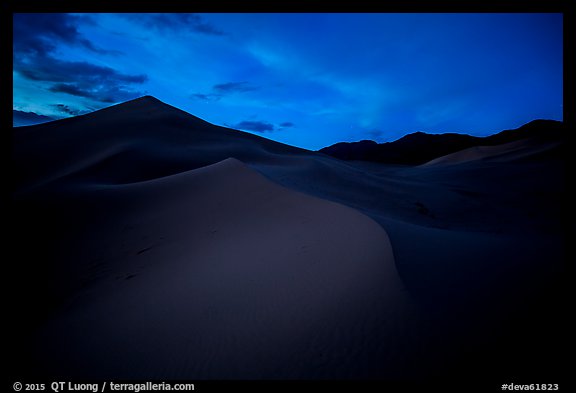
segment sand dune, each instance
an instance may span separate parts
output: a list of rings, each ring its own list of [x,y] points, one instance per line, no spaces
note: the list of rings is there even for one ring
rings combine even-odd
[[[345,161],[211,124],[148,96],[83,116],[34,126],[13,129],[13,251],[21,263],[15,263],[14,348],[11,373],[24,377],[35,375],[114,378],[253,379],[336,379],[359,378],[393,379],[473,377],[492,375],[534,375],[540,370],[553,377],[558,364],[553,355],[556,325],[532,321],[528,316],[537,311],[541,321],[555,317],[564,258],[563,213],[564,165],[558,157],[562,144],[520,138],[507,144],[463,150],[416,167]],[[498,349],[504,344],[515,350],[504,355]],[[533,346],[522,346],[530,338]]]
[[[421,165],[423,166],[455,164],[477,160],[486,160],[502,162],[529,158],[557,148],[561,145],[561,142],[534,143],[532,138],[528,138],[516,141],[493,146],[476,146],[443,156],[434,159]]]
[[[390,356],[405,367],[406,346],[415,344],[406,338],[410,330],[407,298],[395,268],[391,247],[385,231],[371,219],[349,208],[294,192],[275,185],[233,158],[214,165],[180,174],[123,186],[91,185],[90,198],[106,198],[108,211],[123,227],[110,230],[111,223],[106,220],[93,224],[91,230],[104,232],[99,237],[87,239],[73,263],[91,263],[89,258],[97,258],[89,277],[74,278],[94,281],[65,304],[42,330],[39,359],[51,375],[80,375],[92,377],[233,378],[334,378],[392,372],[388,369],[366,370],[367,359]],[[124,200],[138,201],[138,208],[124,210]]]

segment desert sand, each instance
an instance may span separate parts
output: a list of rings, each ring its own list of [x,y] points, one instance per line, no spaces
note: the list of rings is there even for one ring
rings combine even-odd
[[[439,378],[540,375],[552,377],[562,366],[558,358],[562,325],[560,279],[564,270],[563,161],[557,157],[561,143],[541,144],[528,140],[458,152],[415,166],[345,161],[211,124],[148,96],[86,115],[41,125],[13,128],[13,195],[14,307],[13,375],[88,378],[201,379],[343,379],[432,380]]]

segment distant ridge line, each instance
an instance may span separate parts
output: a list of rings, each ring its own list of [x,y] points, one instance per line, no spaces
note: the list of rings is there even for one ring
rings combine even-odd
[[[422,132],[417,132],[406,135],[393,142],[378,143],[370,140],[365,140],[357,142],[342,142],[320,149],[320,152],[342,160],[351,160],[368,161],[392,164],[419,165],[438,157],[476,146],[492,146],[528,138],[536,138],[543,141],[560,141],[566,137],[565,125],[562,121],[537,119],[525,124],[519,128],[506,130],[484,137],[478,137],[465,134],[452,133],[438,134],[430,134]]]

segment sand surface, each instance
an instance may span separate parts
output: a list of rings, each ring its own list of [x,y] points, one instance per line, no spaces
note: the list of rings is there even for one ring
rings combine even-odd
[[[105,198],[107,209],[119,226],[114,228],[108,219],[95,218],[90,227],[100,235],[87,239],[73,260],[75,264],[86,264],[73,279],[91,282],[78,292],[47,322],[38,344],[39,360],[52,375],[74,374],[92,377],[171,378],[316,378],[360,376],[371,371],[361,367],[368,359],[389,356],[404,364],[403,349],[410,344],[409,302],[396,270],[390,244],[385,231],[370,218],[350,208],[295,192],[273,184],[234,158],[210,166],[168,177],[120,186],[90,186],[90,199]],[[138,200],[138,207],[126,208],[126,201]]]

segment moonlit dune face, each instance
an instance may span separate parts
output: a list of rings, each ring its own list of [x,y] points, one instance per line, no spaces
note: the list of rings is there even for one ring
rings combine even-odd
[[[85,243],[77,264],[97,255],[99,261],[91,273],[98,278],[90,287],[76,295],[73,304],[49,323],[42,336],[41,353],[59,354],[47,369],[55,373],[69,372],[101,378],[116,376],[135,378],[154,376],[165,378],[330,378],[362,376],[370,372],[391,373],[392,369],[363,370],[368,362],[392,356],[402,365],[408,360],[401,352],[410,344],[404,339],[410,330],[407,298],[395,268],[391,247],[385,231],[374,221],[354,210],[276,186],[235,159],[229,159],[211,166],[159,179],[122,186],[101,186],[91,190],[89,199],[106,198],[107,214],[113,215],[117,229],[103,223],[93,225],[101,237]],[[125,210],[123,201],[136,201],[140,207]]]
[[[536,309],[541,315],[554,315],[557,278],[563,262],[562,206],[558,201],[563,189],[562,137],[538,138],[565,130],[561,124],[540,122],[530,125],[534,137],[522,138],[522,129],[497,136],[494,145],[472,147],[438,157],[420,166],[340,160],[322,153],[305,150],[209,123],[148,96],[82,116],[13,130],[13,248],[19,257],[13,277],[19,306],[14,310],[14,335],[19,350],[11,350],[13,375],[113,379],[349,379],[422,380],[459,375],[478,378],[478,372],[505,375],[512,368],[519,376],[544,370],[552,377],[557,363],[550,355],[545,368],[537,360],[553,351],[539,346],[521,350],[527,338],[545,334],[554,342],[549,325],[526,324],[526,316]],[[505,344],[516,350],[504,356],[497,351]],[[414,142],[421,134],[406,139]]]

